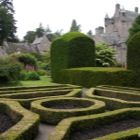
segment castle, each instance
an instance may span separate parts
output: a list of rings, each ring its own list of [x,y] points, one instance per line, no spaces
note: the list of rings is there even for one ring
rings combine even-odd
[[[127,48],[125,44],[125,42],[128,37],[128,31],[135,19],[138,15],[138,7],[135,7],[134,11],[130,11],[123,9],[125,8],[120,8],[120,4],[117,3],[115,6],[115,11],[113,17],[110,18],[107,13],[104,19],[105,28],[105,32],[104,29],[104,27],[101,27],[101,26],[95,29],[95,34],[93,38],[95,41],[96,42],[101,42],[107,44],[114,49],[116,49],[117,53],[115,56],[117,62],[124,66],[126,65],[126,56]]]

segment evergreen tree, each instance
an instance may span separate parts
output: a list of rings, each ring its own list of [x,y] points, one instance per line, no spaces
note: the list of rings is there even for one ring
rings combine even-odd
[[[75,19],[72,21],[72,23],[70,29],[71,32],[76,31],[76,32],[80,32],[81,31],[80,27],[81,29],[81,25],[77,25],[77,23]]]
[[[28,31],[24,37],[24,41],[28,41],[26,42],[31,43],[35,40],[36,34],[36,32],[34,31]]]
[[[13,0],[0,0],[0,7],[6,9],[7,9],[8,12],[13,13],[14,13]]]
[[[126,39],[126,44],[128,44],[128,42],[133,35],[140,31],[140,15],[138,16],[137,17],[135,20],[132,24],[131,28],[129,30],[129,35],[127,41]]]
[[[45,30],[41,23],[40,24],[38,28],[36,28],[36,34],[38,37],[42,37],[45,33]]]

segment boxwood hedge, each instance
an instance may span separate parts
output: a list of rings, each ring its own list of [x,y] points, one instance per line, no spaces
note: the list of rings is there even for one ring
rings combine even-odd
[[[121,86],[136,87],[140,87],[140,72],[131,70],[128,70],[124,68],[112,68],[94,67],[88,67],[84,68],[76,68],[66,69],[61,71],[60,78],[59,82],[62,83],[66,83],[83,86],[84,87],[92,87],[100,85],[108,85]]]
[[[65,119],[58,124],[52,132],[49,137],[48,140],[70,140],[70,135],[71,137],[72,132],[83,130],[90,130],[97,127],[102,127],[103,125],[112,124],[116,122],[117,122],[128,119],[140,119],[140,109],[138,108],[128,108],[126,109],[122,109],[104,113],[93,115],[86,116],[76,117]],[[140,127],[135,127],[137,128],[134,128],[122,131],[117,133],[113,133],[105,136],[92,139],[93,140],[139,140],[139,139],[138,135],[140,131]],[[89,139],[91,140],[91,138]]]
[[[0,111],[6,113],[16,124],[12,127],[8,129],[8,130],[1,134],[0,135],[0,140],[30,140],[35,138],[35,137],[38,133],[39,121],[39,117],[38,115],[27,110],[22,107],[21,106],[18,102],[12,101],[2,100],[1,98],[0,105]]]
[[[59,80],[59,76],[60,70],[68,68],[83,67],[95,66],[95,45],[93,39],[82,33],[78,32],[69,32],[56,39],[53,43],[52,41],[51,50],[51,71],[52,79],[56,82],[60,81]]]

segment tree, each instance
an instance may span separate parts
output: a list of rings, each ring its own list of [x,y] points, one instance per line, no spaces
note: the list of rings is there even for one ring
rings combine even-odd
[[[93,34],[91,30],[90,29],[87,33],[87,35],[91,37],[92,39],[93,35]]]
[[[0,7],[6,9],[7,9],[8,12],[13,13],[14,13],[13,0],[0,0]]]
[[[36,34],[36,32],[34,31],[28,31],[24,37],[24,41],[28,41],[26,42],[31,43],[35,40]]]
[[[6,9],[2,8],[0,8],[0,43],[1,45],[4,39],[5,39],[9,41],[12,41],[16,39],[15,35],[17,27],[15,26],[16,20],[15,22],[13,14],[9,13],[8,12]]]
[[[133,35],[140,31],[140,15],[138,16],[137,16],[135,20],[132,24],[131,28],[129,30],[129,35],[127,41],[126,39],[126,44],[128,44],[128,42]]]
[[[76,31],[76,32],[80,32],[81,31],[80,27],[81,29],[81,25],[77,25],[77,23],[75,19],[72,21],[72,23],[70,29],[71,32]]]
[[[116,65],[116,60],[113,58],[116,52],[114,49],[110,48],[109,47],[109,46],[103,43],[97,43],[96,46],[95,50],[96,56],[95,60],[96,62],[96,66],[103,67],[113,66]]]
[[[36,28],[36,34],[38,37],[42,37],[45,33],[45,30],[41,23],[40,24],[38,28]]]

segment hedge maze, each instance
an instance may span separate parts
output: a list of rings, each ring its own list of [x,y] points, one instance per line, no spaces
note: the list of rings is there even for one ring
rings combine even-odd
[[[14,87],[0,88],[0,113],[8,115],[15,124],[0,134],[0,140],[33,140],[38,133],[39,127],[39,122],[56,125],[55,129],[50,133],[48,140],[85,140],[89,139],[100,140],[131,140],[135,140],[139,139],[138,135],[140,132],[140,89],[136,88],[132,88],[115,86],[110,86],[106,85],[98,86],[94,88],[90,88],[82,94],[82,87],[73,85],[65,84],[59,84],[54,86],[22,87]]]

